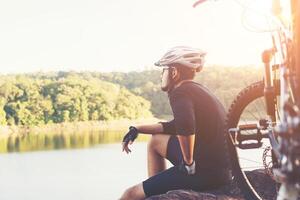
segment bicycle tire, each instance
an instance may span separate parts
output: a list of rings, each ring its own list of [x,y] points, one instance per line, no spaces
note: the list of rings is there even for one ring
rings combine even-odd
[[[259,98],[264,97],[264,81],[260,81],[252,84],[247,87],[240,92],[234,100],[229,108],[227,116],[227,123],[226,127],[228,131],[229,128],[236,128],[239,122],[241,116],[245,108],[252,102]],[[229,137],[228,145],[231,158],[232,167],[234,178],[238,184],[238,185],[244,196],[248,200],[261,200],[263,196],[259,194],[252,185],[245,172],[242,170],[239,159],[239,155],[236,148],[234,144],[234,139],[228,133]],[[279,96],[279,81],[276,81],[275,86],[275,94]]]

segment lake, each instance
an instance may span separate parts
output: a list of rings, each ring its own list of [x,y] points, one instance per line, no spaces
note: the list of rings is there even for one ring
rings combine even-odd
[[[12,152],[10,153],[0,153],[0,200],[95,200],[114,200],[118,198],[126,188],[142,181],[147,178],[147,144],[145,141],[150,137],[140,137],[132,146],[132,153],[128,155],[121,151],[121,145],[120,143],[123,133],[108,133],[86,134],[64,135],[64,134],[53,136],[34,135],[6,138],[0,141],[2,144],[1,152]],[[239,152],[242,158],[243,166],[250,169],[261,167],[261,163],[253,162],[254,157],[261,157],[262,153],[262,149],[256,150],[241,151]],[[40,151],[47,149],[47,151]]]
[[[114,144],[104,144],[98,145],[93,148],[65,150],[46,151],[0,154],[0,200],[70,200],[109,200],[117,199],[127,187],[142,181],[147,177],[146,152],[147,146],[145,142],[138,142],[132,145],[132,152],[129,156],[122,152],[120,143]]]

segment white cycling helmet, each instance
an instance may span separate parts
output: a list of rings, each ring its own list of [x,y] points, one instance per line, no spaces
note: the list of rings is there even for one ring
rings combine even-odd
[[[179,64],[185,67],[192,68],[190,69],[195,69],[198,73],[202,68],[204,64],[206,52],[202,51],[202,50],[190,47],[184,46],[176,46],[178,47],[174,47],[167,52],[159,61],[154,64],[157,66],[169,66],[173,64]]]

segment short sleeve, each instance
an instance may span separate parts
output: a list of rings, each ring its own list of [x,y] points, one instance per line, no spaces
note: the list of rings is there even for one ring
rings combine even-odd
[[[192,98],[183,92],[180,93],[178,92],[171,96],[170,101],[171,107],[173,112],[175,125],[176,133],[178,135],[190,135],[195,134],[195,116],[194,107],[193,103]]]
[[[162,124],[163,128],[163,133],[165,133],[171,135],[176,135],[175,123],[174,119],[168,122],[160,122],[158,123]]]

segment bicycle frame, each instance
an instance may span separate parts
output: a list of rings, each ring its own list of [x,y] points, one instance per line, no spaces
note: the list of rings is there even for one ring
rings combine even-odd
[[[264,65],[264,94],[267,114],[270,118],[265,127],[253,124],[244,130],[249,130],[254,129],[258,131],[254,134],[244,136],[239,132],[243,131],[243,126],[240,125],[237,129],[229,129],[231,135],[235,136],[236,144],[240,148],[248,149],[258,147],[263,136],[259,130],[267,130],[267,135],[272,147],[272,154],[275,179],[282,184],[278,194],[277,200],[296,200],[300,189],[300,113],[299,109],[300,95],[300,16],[300,5],[299,0],[291,0],[293,11],[293,38],[288,38],[289,34],[284,33],[284,26],[278,29],[272,36],[273,42],[273,48],[263,52],[262,57]],[[276,72],[279,68],[280,92],[280,105],[276,102],[275,87]],[[274,57],[280,59],[279,64],[270,65]],[[247,145],[243,144],[244,141],[251,141],[256,140],[258,143],[251,143]],[[280,112],[280,119],[276,118],[276,111]],[[251,198],[260,199],[255,193]]]
[[[291,35],[285,33],[286,26],[283,25],[276,33],[277,41],[275,39],[275,35],[272,36],[273,42],[273,48],[263,52],[262,58],[264,65],[264,94],[267,114],[270,119],[263,121],[259,120],[259,125],[256,124],[240,125],[236,128],[230,127],[229,132],[233,157],[232,161],[235,165],[237,176],[246,176],[240,169],[240,166],[234,146],[244,149],[258,148],[262,146],[261,139],[268,137],[272,147],[272,158],[275,165],[274,175],[277,180],[282,183],[277,200],[296,200],[300,189],[300,96],[300,0],[290,0],[292,16],[292,38],[287,38]],[[279,70],[280,90],[280,105],[278,105],[275,92],[276,70]],[[281,14],[280,1],[273,0],[274,13],[278,18],[281,25],[283,22],[279,15]],[[261,199],[257,193],[249,186],[250,191],[246,191],[248,199]],[[277,53],[281,57],[279,64],[271,65],[272,60]],[[240,133],[246,130],[256,130],[256,133],[244,135]],[[194,5],[194,7],[206,1],[204,0],[198,0]],[[244,179],[243,185],[249,185],[246,179]],[[280,115],[280,119],[275,116],[279,110]],[[244,143],[245,140],[249,143]]]
[[[293,32],[294,52],[294,64],[296,73],[295,76],[296,87],[296,91],[298,91],[298,95],[296,95],[297,99],[297,104],[299,108],[300,106],[300,77],[299,79],[300,75],[300,4],[299,0],[291,0],[291,6],[293,26]]]
[[[300,114],[299,110],[300,100],[300,51],[299,46],[300,30],[299,19],[300,5],[298,0],[291,0],[293,23],[293,35],[291,48],[288,43],[290,42],[286,41],[287,49],[287,56],[284,61],[280,66],[280,109],[281,117],[279,125],[275,127],[274,131],[279,137],[279,148],[273,150],[279,150],[279,154],[278,161],[281,168],[273,170],[275,175],[282,183],[278,195],[277,200],[296,200],[298,197],[300,187]]]

